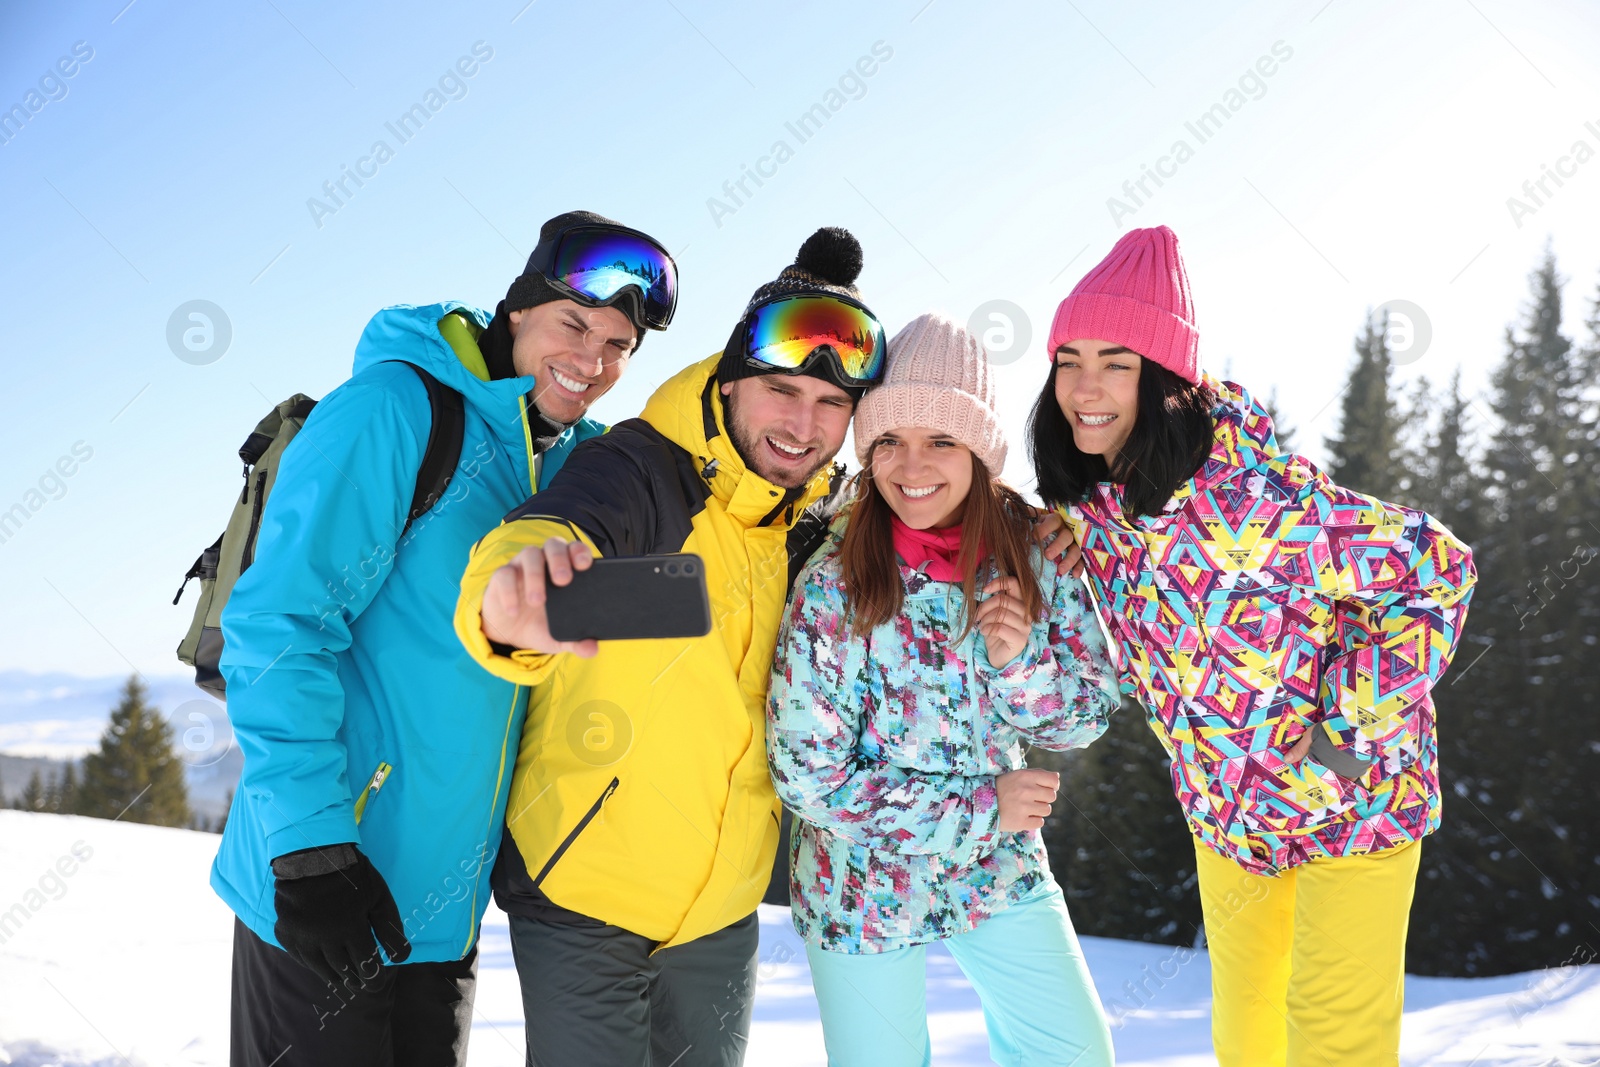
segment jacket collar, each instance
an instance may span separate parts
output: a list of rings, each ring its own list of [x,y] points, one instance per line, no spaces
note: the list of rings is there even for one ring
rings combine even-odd
[[[765,526],[786,529],[792,526],[806,508],[827,495],[829,467],[824,467],[801,488],[788,490],[774,484],[747,467],[726,429],[724,401],[715,378],[721,352],[684,369],[661,386],[647,402],[642,418],[654,428],[696,458],[695,467],[712,494],[731,517],[746,527]]]
[[[1241,385],[1202,374],[1202,381],[1218,400],[1212,411],[1213,435],[1210,452],[1196,474],[1178,488],[1159,514],[1130,520],[1122,509],[1122,486],[1111,482],[1100,482],[1080,507],[1083,513],[1108,523],[1131,529],[1161,529],[1191,496],[1209,491],[1265,465],[1280,455],[1271,416]]]

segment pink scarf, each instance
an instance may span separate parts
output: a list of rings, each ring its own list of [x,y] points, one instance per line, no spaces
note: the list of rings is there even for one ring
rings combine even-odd
[[[901,560],[914,569],[922,569],[926,575],[936,581],[955,582],[961,579],[957,566],[961,548],[961,525],[920,530],[909,527],[895,515],[891,515],[894,547]]]

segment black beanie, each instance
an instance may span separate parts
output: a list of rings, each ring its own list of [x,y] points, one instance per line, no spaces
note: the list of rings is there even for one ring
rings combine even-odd
[[[568,228],[580,225],[600,225],[627,228],[620,223],[593,212],[578,210],[561,214],[546,221],[541,228],[539,243],[531,254],[523,273],[512,282],[507,292],[502,310],[506,313],[533,307],[553,301],[571,298],[553,288],[534,264],[541,259],[548,258],[552,246]],[[619,296],[612,305],[625,314],[633,325],[636,333],[634,351],[641,344],[646,331],[639,299],[635,293],[628,291]]]
[[[780,271],[776,279],[757,288],[749,301],[725,349],[716,374],[720,383],[758,375],[784,372],[750,364],[736,348],[736,342],[740,342],[745,321],[754,305],[772,297],[809,293],[841,295],[860,301],[860,293],[854,284],[863,266],[863,254],[859,241],[843,227],[823,227],[814,232],[801,246],[793,263]],[[802,372],[839,384],[858,401],[866,389],[834,382],[834,378],[815,365]]]

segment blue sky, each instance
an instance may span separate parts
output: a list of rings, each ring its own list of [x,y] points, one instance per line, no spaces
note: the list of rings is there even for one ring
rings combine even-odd
[[[1278,397],[1305,450],[1319,457],[1364,309],[1404,298],[1428,313],[1433,343],[1403,375],[1464,373],[1480,390],[1548,236],[1568,277],[1568,324],[1577,331],[1600,282],[1600,158],[1577,161],[1575,141],[1600,150],[1600,11],[1593,6],[1477,0],[1185,4],[892,2],[758,5],[671,0],[600,6],[553,2],[358,5],[256,0],[227,5],[115,0],[0,12],[0,107],[38,105],[0,146],[4,289],[12,310],[0,330],[12,401],[0,426],[0,512],[48,482],[42,505],[0,545],[1,669],[168,673],[190,609],[168,604],[188,563],[215,536],[240,473],[232,451],[271,404],[298,390],[318,397],[344,379],[361,325],[382,305],[457,299],[492,307],[524,262],[544,218],[582,206],[649,230],[680,255],[683,297],[671,332],[653,336],[597,415],[627,418],[671,371],[718,348],[752,289],[774,275],[816,225],[848,225],[866,247],[862,291],[891,329],[933,307],[966,318],[990,299],[1015,302],[1031,324],[1031,349],[999,368],[1009,424],[1017,428],[1043,377],[1042,336],[1055,304],[1128,227],[1167,223],[1180,234],[1194,283],[1204,365]],[[167,343],[168,318],[192,299],[220,306],[232,331],[226,353],[204,365],[179,360]],[[1549,166],[1569,173],[1519,219],[1506,204]],[[330,214],[306,203],[358,165],[369,174]],[[385,127],[417,102],[438,106],[404,144]],[[816,103],[837,107],[804,144],[786,127]],[[1236,105],[1203,142],[1187,127],[1217,103]],[[722,188],[759,164],[771,175],[734,203]],[[1017,446],[1007,474],[1024,486],[1030,478]],[[1130,198],[1147,167],[1168,176]],[[793,157],[763,163],[782,139]],[[368,159],[381,139],[393,158]]]

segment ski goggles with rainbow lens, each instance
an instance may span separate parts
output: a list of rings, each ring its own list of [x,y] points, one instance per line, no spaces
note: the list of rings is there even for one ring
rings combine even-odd
[[[883,379],[888,341],[882,326],[866,306],[848,297],[831,294],[801,294],[772,297],[750,309],[742,323],[742,354],[747,363],[792,374],[806,369],[817,359],[826,358],[830,363],[835,383],[845,388],[868,388]]]
[[[643,319],[642,325],[655,330],[665,330],[673,317],[678,294],[677,270],[672,258],[659,243],[640,232],[621,227],[584,224],[568,228],[548,246],[533,265],[558,290],[589,306],[604,306],[612,304],[632,286],[637,292],[639,311]]]

